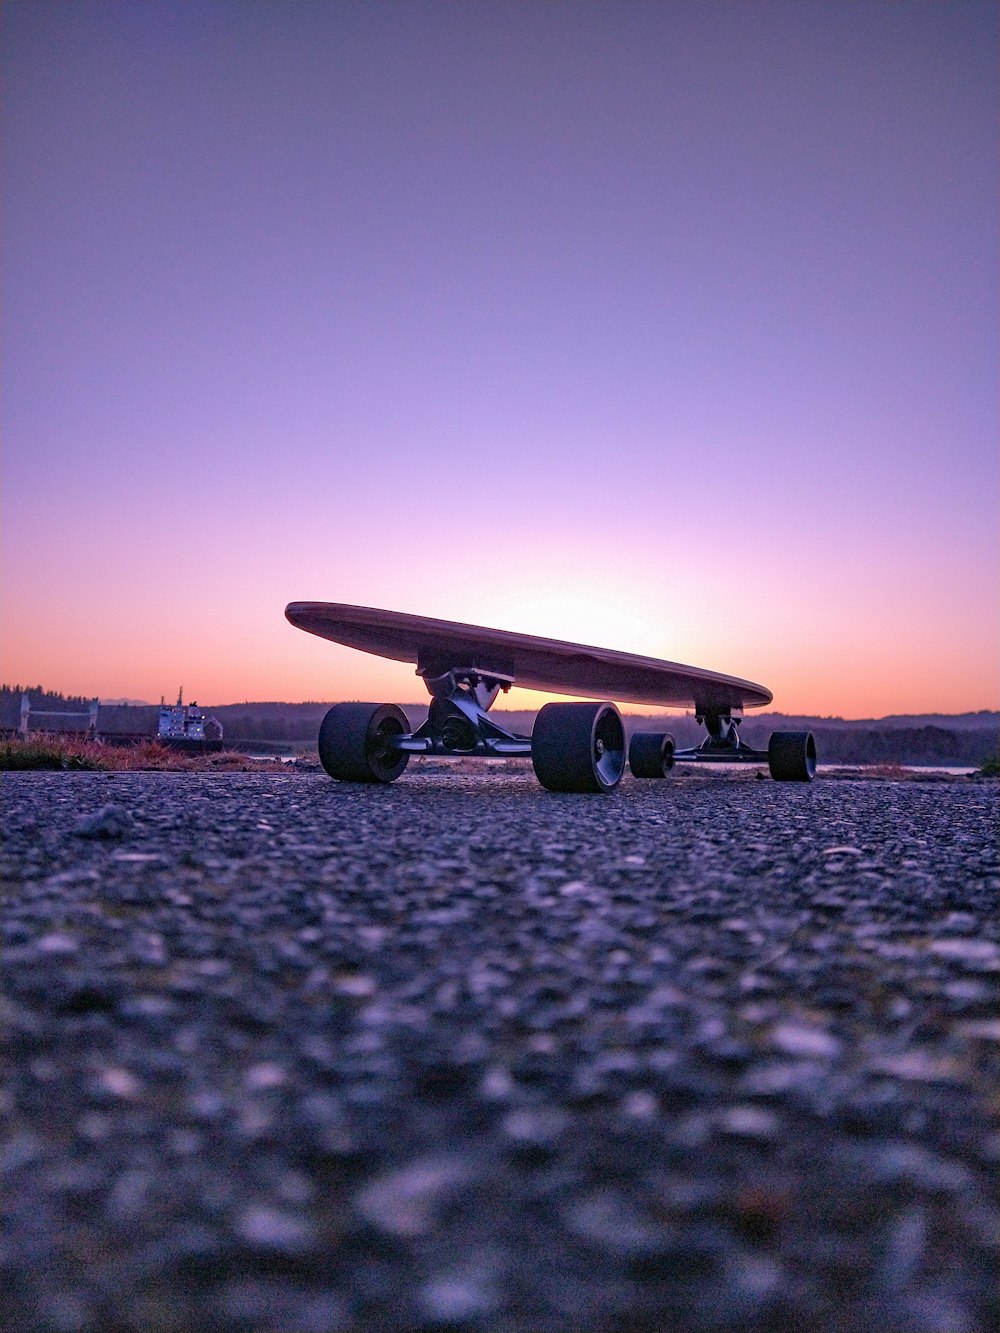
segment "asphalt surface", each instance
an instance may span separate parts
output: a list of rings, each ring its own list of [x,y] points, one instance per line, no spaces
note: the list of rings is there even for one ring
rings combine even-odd
[[[624,784],[613,796],[553,796],[522,772],[412,769],[391,789],[335,785],[323,775],[11,774],[3,776],[3,1018],[8,1066],[2,1092],[0,1295],[5,1330],[538,1330],[873,1330],[954,1333],[998,1328],[1000,947],[996,783],[818,781],[809,787],[722,776]]]

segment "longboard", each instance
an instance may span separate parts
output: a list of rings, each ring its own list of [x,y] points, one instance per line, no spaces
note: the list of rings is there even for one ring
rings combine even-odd
[[[507,677],[522,688],[588,698],[611,698],[622,702],[693,708],[699,712],[724,712],[766,706],[774,697],[766,687],[732,676],[636,654],[386,610],[325,602],[292,602],[284,612],[291,624],[312,634],[367,653],[417,665],[423,674],[458,667],[477,668]]]
[[[624,652],[374,608],[322,602],[294,602],[285,607],[290,623],[317,636],[375,655],[415,664],[431,696],[427,719],[412,732],[406,715],[396,704],[336,703],[323,719],[317,746],[321,763],[331,777],[347,782],[390,783],[400,776],[412,755],[473,755],[486,758],[530,756],[537,779],[549,790],[574,793],[611,791],[620,781],[627,762],[635,778],[664,778],[676,762],[767,763],[774,779],[809,782],[816,771],[815,743],[811,733],[772,733],[766,753],[742,744],[736,724],[739,712],[771,703],[772,693],[761,685],[721,673]],[[669,733],[637,732],[628,740],[624,723],[614,700],[695,709],[708,734],[701,747],[677,750]],[[603,702],[546,703],[536,716],[530,737],[513,733],[487,714],[498,693],[514,685]]]

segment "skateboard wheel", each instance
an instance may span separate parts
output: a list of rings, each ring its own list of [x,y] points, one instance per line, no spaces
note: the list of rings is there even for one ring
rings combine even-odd
[[[812,781],[816,771],[816,747],[812,732],[776,732],[771,734],[768,749],[768,764],[772,778],[779,781]]]
[[[673,766],[674,740],[669,734],[638,732],[632,736],[629,746],[628,755],[629,767],[633,775],[638,778],[656,779],[665,777]]]
[[[396,705],[367,703],[342,703],[332,707],[324,717],[319,734],[318,747],[320,760],[325,770],[332,778],[342,781],[365,783],[391,783],[401,775],[409,760],[409,753],[390,749],[386,741],[392,736],[406,734],[409,730],[409,723],[403,711]]]
[[[568,792],[600,792],[612,790],[622,778],[625,765],[625,732],[620,713],[613,703],[549,703],[538,712],[532,733],[532,763],[539,782],[549,790]]]

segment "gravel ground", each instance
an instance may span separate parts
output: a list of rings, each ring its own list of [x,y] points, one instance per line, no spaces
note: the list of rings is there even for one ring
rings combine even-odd
[[[531,1330],[873,1330],[954,1333],[998,1328],[1000,967],[996,784],[820,781],[808,787],[718,776],[652,784],[627,779],[613,797],[549,795],[524,772],[414,769],[391,789],[335,785],[323,775],[23,774],[3,778],[4,1025],[9,1065],[2,1095],[0,1297],[8,1330]]]

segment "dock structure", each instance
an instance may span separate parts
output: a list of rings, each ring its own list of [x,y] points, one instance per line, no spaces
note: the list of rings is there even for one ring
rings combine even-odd
[[[49,733],[82,735],[88,737],[96,737],[100,705],[97,697],[91,701],[86,711],[67,711],[33,708],[28,692],[23,692],[21,698],[18,734],[25,738],[30,733]]]

